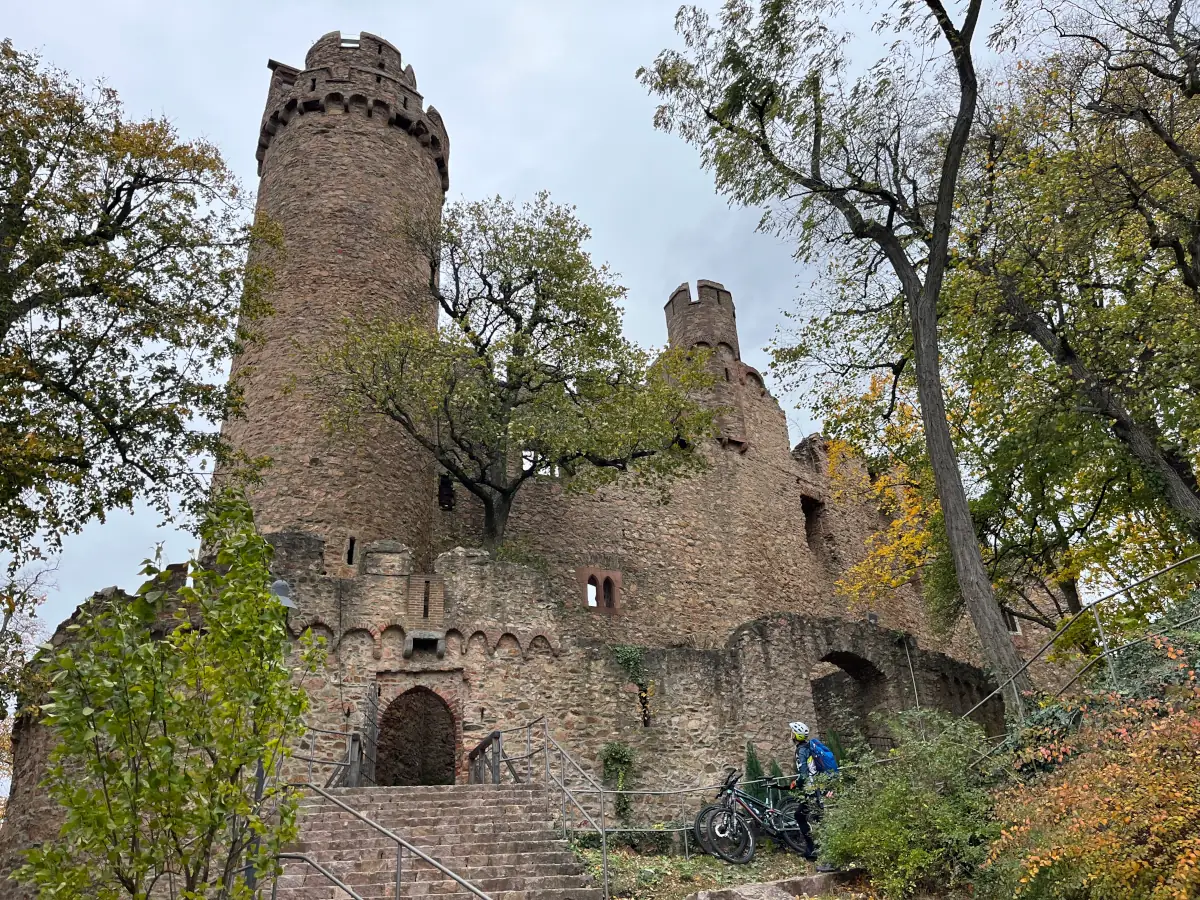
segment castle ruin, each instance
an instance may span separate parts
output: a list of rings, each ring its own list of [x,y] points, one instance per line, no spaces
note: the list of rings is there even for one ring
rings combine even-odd
[[[865,538],[886,524],[873,506],[833,496],[823,441],[816,435],[791,449],[784,413],[758,371],[741,360],[733,294],[708,279],[677,287],[664,306],[670,345],[712,348],[717,378],[711,401],[722,409],[718,437],[704,448],[709,470],[674,484],[668,504],[622,483],[583,497],[565,492],[558,478],[538,477],[518,494],[506,536],[532,563],[499,562],[481,550],[481,514],[474,500],[388,424],[356,443],[325,432],[313,400],[286,386],[304,368],[303,349],[328,336],[345,315],[417,317],[436,327],[436,308],[414,306],[423,261],[404,240],[404,223],[438,212],[448,185],[449,138],[441,117],[417,92],[415,75],[392,44],[366,32],[353,40],[334,31],[311,47],[303,71],[274,61],[258,145],[260,210],[282,225],[286,244],[262,344],[236,361],[235,372],[246,374],[246,416],[225,426],[233,445],[276,461],[252,499],[260,525],[277,548],[276,573],[291,585],[293,629],[313,629],[329,642],[329,668],[310,684],[313,724],[338,732],[361,729],[371,701],[378,704],[379,778],[465,779],[467,752],[483,736],[545,714],[559,738],[588,761],[610,740],[626,741],[644,761],[638,781],[659,785],[699,779],[738,759],[747,740],[757,743],[766,757],[786,754],[786,722],[803,718],[820,731],[852,727],[872,737],[871,712],[925,705],[965,713],[990,691],[966,634],[947,642],[932,635],[915,588],[904,588],[890,604],[869,611],[850,609],[833,583],[864,551]],[[646,685],[634,685],[612,649],[642,647]],[[1003,720],[998,702],[979,714],[991,729]]]
[[[442,118],[418,93],[415,74],[392,44],[367,32],[354,39],[333,31],[316,41],[300,69],[273,61],[258,143],[259,210],[282,226],[286,249],[270,296],[275,313],[260,326],[263,339],[234,362],[245,387],[245,415],[225,424],[225,434],[237,449],[274,460],[251,498],[259,526],[275,546],[274,572],[290,587],[292,632],[309,629],[327,639],[327,667],[303,683],[312,698],[309,725],[347,738],[328,752],[345,754],[350,734],[371,734],[370,781],[381,785],[465,782],[469,752],[484,736],[544,716],[554,737],[598,775],[601,746],[621,740],[638,759],[634,788],[708,784],[725,765],[739,765],[747,741],[787,765],[789,720],[805,720],[818,733],[881,738],[873,713],[922,706],[965,714],[993,689],[967,627],[947,639],[932,632],[915,584],[870,610],[850,607],[834,585],[886,521],[874,506],[834,494],[826,447],[818,434],[791,448],[784,413],[758,371],[741,360],[733,294],[715,280],[681,284],[666,300],[667,336],[672,347],[710,347],[717,377],[710,401],[722,409],[717,436],[704,448],[708,470],[673,484],[668,502],[621,482],[585,496],[566,492],[555,476],[533,478],[517,496],[505,539],[522,549],[523,563],[499,561],[481,549],[481,513],[477,504],[390,422],[354,441],[324,429],[321,409],[301,386],[306,350],[334,334],[344,316],[419,318],[435,328],[438,310],[414,300],[428,269],[404,237],[406,223],[437,217],[449,184],[449,139]],[[17,729],[12,817],[0,839],[4,860],[48,829],[36,787],[49,745],[45,729],[24,721]],[[998,697],[973,713],[993,733],[1004,725]],[[617,648],[637,648],[642,673],[636,682]]]

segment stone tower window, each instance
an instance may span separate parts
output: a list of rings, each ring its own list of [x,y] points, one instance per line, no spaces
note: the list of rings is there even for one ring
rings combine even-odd
[[[603,584],[603,591],[604,607],[607,609],[615,609],[615,588],[614,583],[611,577],[605,577]]]
[[[424,584],[423,607],[422,619],[429,619],[430,604],[430,583],[427,579]]]
[[[588,578],[586,586],[586,602],[588,607],[595,608],[598,606],[598,585],[596,577],[593,575]]]
[[[1022,633],[1019,621],[1011,611],[1002,607],[1002,613],[1007,629],[1010,634],[1018,635]]]
[[[354,536],[350,536],[348,540],[346,555],[346,563],[353,566],[355,559],[356,540]]]

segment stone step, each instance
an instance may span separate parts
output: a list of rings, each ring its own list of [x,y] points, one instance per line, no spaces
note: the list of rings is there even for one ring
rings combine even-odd
[[[448,852],[438,853],[435,858],[449,869],[458,872],[489,866],[517,866],[529,869],[541,863],[558,865],[565,864],[578,864],[578,857],[564,845],[562,849],[542,849],[511,852],[494,852],[492,847],[463,848],[460,853]],[[376,859],[388,861],[394,867],[395,857],[394,846],[373,848],[347,847],[336,849],[320,846],[322,864],[333,865],[365,859]],[[436,870],[426,862],[410,855],[406,851],[403,865],[417,869]]]
[[[418,847],[460,842],[483,841],[492,836],[501,836],[514,840],[527,840],[551,837],[559,834],[544,826],[507,827],[504,823],[482,823],[483,824],[440,825],[411,829],[400,827],[398,836]],[[301,838],[307,842],[332,841],[355,839],[359,837],[370,838],[377,836],[380,841],[396,843],[385,835],[365,823],[359,823],[356,827],[333,829],[314,828],[301,830]]]
[[[556,832],[546,832],[532,838],[515,838],[511,834],[496,835],[496,840],[465,842],[450,840],[445,845],[425,843],[412,845],[434,858],[460,856],[464,853],[535,853],[564,850],[566,843]],[[338,840],[323,840],[313,841],[301,839],[292,845],[296,852],[309,853],[321,851],[332,852],[347,850],[369,851],[384,856],[396,856],[396,842],[381,835],[373,834]]]
[[[552,811],[542,787],[475,785],[337,789],[329,793],[356,812],[393,831],[496,900],[602,900],[602,894],[551,822]],[[366,900],[395,900],[396,843],[369,824],[324,797],[310,793],[302,799],[299,811],[300,836],[290,849],[303,852],[333,872]],[[479,900],[439,870],[404,851],[401,896],[407,900]],[[276,887],[277,900],[345,900],[348,896],[318,872],[298,861],[288,861]]]
[[[399,786],[343,788],[328,789],[327,793],[340,799],[352,798],[371,799],[402,797],[414,802],[425,802],[442,803],[459,801],[478,802],[482,799],[497,797],[517,797],[526,798],[538,795],[545,796],[545,787],[540,785],[532,786],[457,785],[453,786]],[[305,797],[321,797],[315,792],[308,792]]]
[[[382,825],[384,819],[399,823],[404,828],[415,828],[438,824],[461,823],[514,822],[546,822],[546,815],[544,810],[540,815],[527,808],[515,806],[492,809],[462,810],[447,810],[440,812],[434,809],[394,809],[365,807],[356,809],[361,815]],[[334,806],[326,806],[299,811],[305,821],[338,826],[362,821],[358,816]]]
[[[578,874],[556,875],[521,875],[506,874],[466,879],[484,893],[491,895],[520,891],[540,894],[545,891],[584,890],[593,886],[589,877]],[[343,883],[365,897],[383,895],[395,897],[395,870],[374,872],[338,871],[332,869]],[[453,893],[474,897],[453,880],[444,878],[436,881],[424,881],[401,877],[401,892],[403,896],[412,897],[438,896]],[[308,872],[286,872],[279,879],[277,893],[290,898],[297,889],[323,888],[330,891],[338,889],[321,874],[307,866]]]

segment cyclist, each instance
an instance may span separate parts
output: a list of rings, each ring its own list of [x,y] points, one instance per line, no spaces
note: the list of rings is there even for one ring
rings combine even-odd
[[[811,861],[817,858],[816,848],[812,837],[809,819],[817,820],[821,813],[820,786],[817,782],[817,777],[824,769],[818,762],[816,751],[809,739],[810,729],[804,722],[791,722],[789,726],[795,748],[795,760],[796,778],[792,785],[802,792],[796,809],[795,818],[807,847],[805,858]],[[818,871],[834,871],[834,867],[819,864]],[[822,745],[821,750],[828,752]]]
[[[804,855],[806,859],[812,860],[816,858],[816,852],[809,821],[809,801],[817,799],[816,776],[819,771],[808,742],[810,730],[804,722],[790,722],[789,727],[795,749],[795,769],[796,777],[791,786],[800,790],[801,794],[795,815],[797,824],[808,848]]]

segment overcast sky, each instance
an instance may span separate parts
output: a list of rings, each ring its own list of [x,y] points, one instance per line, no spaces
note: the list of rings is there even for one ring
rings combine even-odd
[[[733,291],[745,361],[765,370],[765,348],[785,309],[807,281],[778,239],[755,233],[756,211],[729,209],[699,165],[696,150],[652,128],[653,102],[633,76],[664,47],[680,45],[672,27],[677,0],[385,0],[350,2],[69,0],[44,3],[1,0],[0,37],[11,37],[19,49],[40,51],[49,62],[89,81],[102,77],[119,92],[132,116],[167,115],[185,138],[203,137],[214,141],[248,187],[256,187],[254,149],[268,83],[268,58],[301,67],[308,47],[326,31],[371,32],[393,42],[416,71],[419,90],[442,113],[452,142],[450,199],[495,195],[522,201],[544,187],[557,201],[573,203],[593,232],[594,258],[611,263],[629,289],[625,330],[642,344],[661,345],[666,339],[662,307],[678,283],[710,277]],[[187,534],[161,528],[154,512],[121,514],[69,540],[43,617],[51,628],[91,592],[107,585],[136,586],[138,564],[162,541],[168,560],[185,560],[193,543]],[[817,428],[808,416],[784,399],[794,442]]]

